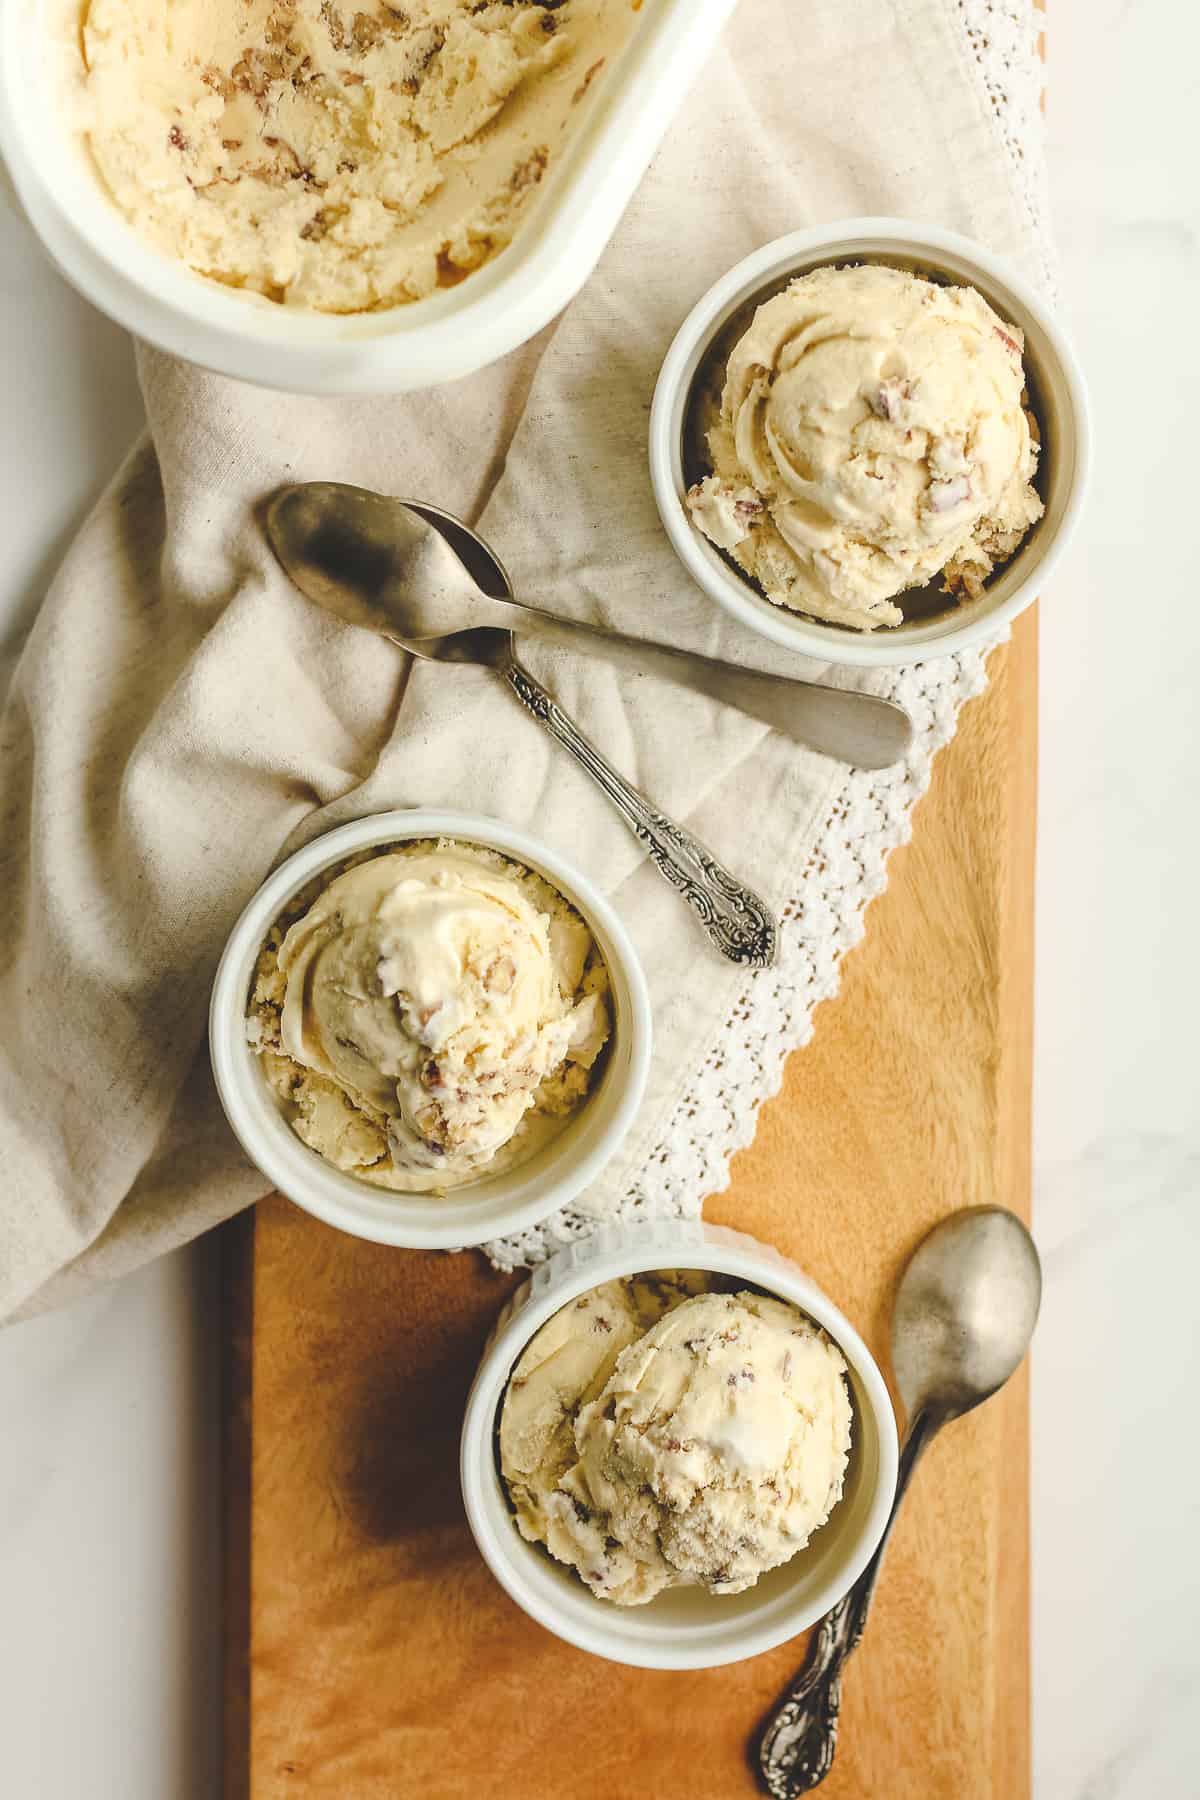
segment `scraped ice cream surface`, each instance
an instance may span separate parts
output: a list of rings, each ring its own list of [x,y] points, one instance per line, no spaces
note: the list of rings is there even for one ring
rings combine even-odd
[[[723,1278],[698,1271],[671,1271],[608,1282],[565,1306],[534,1336],[512,1373],[500,1417],[499,1446],[502,1472],[521,1534],[573,1568],[596,1596],[623,1606],[643,1604],[668,1588],[698,1586],[716,1595],[737,1594],[798,1553],[829,1517],[841,1496],[850,1449],[852,1416],[844,1358],[828,1337],[798,1308],[753,1291],[729,1292]]]
[[[1027,402],[1023,336],[970,287],[945,287],[891,266],[867,265],[817,268],[759,306],[729,353],[702,418],[711,470],[685,496],[693,523],[779,606],[862,632],[899,625],[906,616],[896,599],[937,579],[955,600],[975,598],[1044,511],[1034,483],[1038,457],[1037,428]]]
[[[560,1131],[589,1094],[611,1029],[609,974],[585,922],[561,895],[538,875],[482,847],[447,840],[412,843],[355,859],[308,885],[277,922],[260,952],[248,1002],[247,1034],[296,1134],[330,1164],[373,1184],[400,1191],[441,1192],[520,1164]]]
[[[639,0],[277,0],[86,0],[82,37],[85,65],[81,119],[95,163],[117,206],[161,250],[203,275],[276,301],[323,312],[352,313],[401,304],[457,283],[509,243],[577,118],[581,100],[636,25]]]

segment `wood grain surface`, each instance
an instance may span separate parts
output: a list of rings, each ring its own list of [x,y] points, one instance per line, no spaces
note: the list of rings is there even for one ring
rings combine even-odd
[[[231,1361],[228,1406],[228,1794],[232,1800],[393,1800],[512,1796],[536,1800],[736,1800],[757,1791],[746,1752],[756,1723],[798,1663],[802,1642],[720,1671],[667,1675],[624,1669],[571,1650],[525,1618],[494,1582],[472,1546],[460,1503],[456,1463],[461,1408],[481,1344],[513,1281],[493,1273],[479,1256],[395,1252],[352,1241],[275,1199],[229,1230]],[[871,908],[866,941],[846,959],[841,995],[820,1010],[814,1042],[789,1061],[785,1084],[707,1215],[769,1239],[801,1262],[860,1326],[884,1366],[893,1278],[924,1230],[955,1207],[996,1200],[1028,1214],[1035,757],[1035,626],[1027,614],[1009,648],[994,654],[988,694],[969,706],[916,814],[914,841],[892,857],[888,890]],[[1024,1800],[1029,1791],[1027,1397],[1024,1374],[1000,1397],[949,1430],[925,1459],[894,1537],[866,1639],[847,1673],[839,1760],[823,1791],[829,1800]]]

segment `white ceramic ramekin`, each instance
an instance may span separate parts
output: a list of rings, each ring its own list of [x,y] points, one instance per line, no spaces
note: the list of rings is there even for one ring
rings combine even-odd
[[[304,847],[278,868],[251,900],[231,932],[216,975],[210,1009],[210,1049],[217,1088],[229,1122],[251,1160],[279,1190],[315,1216],[354,1235],[384,1244],[421,1248],[458,1248],[531,1227],[574,1198],[595,1179],[628,1130],[642,1097],[648,1073],[652,1024],[646,983],[632,943],[608,902],[579,871],[525,833],[485,817],[457,812],[416,809],[373,815],[332,831]],[[290,897],[321,871],[366,848],[440,836],[486,846],[539,873],[577,909],[590,928],[610,973],[614,1015],[613,1034],[600,1081],[560,1133],[527,1162],[505,1173],[483,1177],[443,1197],[389,1192],[335,1169],[304,1144],[290,1128],[246,1038],[245,1014],[253,970],[264,937]]]
[[[0,148],[23,206],[50,257],[86,298],[137,335],[181,357],[256,384],[312,393],[394,392],[433,386],[471,373],[535,334],[583,286],[677,109],[737,0],[657,0],[647,6],[629,43],[581,108],[576,128],[511,246],[466,281],[412,305],[341,318],[271,304],[222,287],[162,255],[139,236],[106,196],[69,116],[69,95],[80,69],[78,23],[83,0],[0,0]]]
[[[650,423],[650,471],[660,514],[675,551],[705,593],[750,628],[790,649],[832,663],[873,667],[911,663],[959,651],[994,635],[1034,600],[1045,586],[1076,525],[1083,502],[1089,463],[1089,425],[1085,385],[1071,345],[1043,299],[1002,259],[958,234],[897,219],[864,217],[797,232],[768,244],[736,266],[701,298],[681,326],[665,358],[656,387]],[[710,348],[728,322],[746,306],[767,299],[794,277],[827,264],[875,260],[977,288],[1001,316],[1023,328],[1033,404],[1042,433],[1039,485],[1046,505],[1046,514],[980,598],[933,617],[865,633],[805,618],[767,601],[693,525],[685,507],[684,439],[692,387]]]
[[[776,1647],[812,1625],[847,1592],[879,1544],[894,1498],[898,1458],[896,1428],[886,1385],[867,1347],[845,1317],[795,1263],[747,1235],[694,1220],[605,1227],[585,1242],[555,1254],[516,1294],[498,1318],[468,1398],[461,1442],[461,1481],[468,1519],[480,1551],[509,1595],[540,1624],[577,1647],[618,1662],[656,1669],[705,1668],[737,1661]],[[838,1343],[848,1363],[854,1418],[851,1457],[842,1500],[803,1552],[738,1596],[716,1597],[688,1588],[665,1592],[646,1605],[624,1609],[595,1597],[571,1571],[519,1535],[499,1472],[496,1440],[499,1416],[510,1373],[532,1336],[562,1305],[603,1282],[637,1272],[668,1268],[712,1268],[796,1303]]]

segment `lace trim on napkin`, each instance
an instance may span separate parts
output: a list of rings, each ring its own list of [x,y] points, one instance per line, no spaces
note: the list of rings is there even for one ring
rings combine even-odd
[[[1044,149],[1045,64],[1043,58],[1045,11],[1041,0],[954,0],[965,40],[988,99],[994,123],[1012,169],[1017,190],[1029,217],[1046,288],[1054,290],[1056,270],[1051,232],[1048,172]]]
[[[750,976],[705,1060],[675,1106],[660,1140],[607,1218],[696,1217],[704,1197],[728,1187],[730,1159],[754,1137],[758,1107],[780,1089],[786,1057],[811,1039],[815,1007],[838,991],[841,956],[864,936],[866,906],[886,886],[886,855],[910,837],[912,808],[930,783],[934,755],[953,737],[960,707],[986,687],[986,649],[895,671],[881,691],[901,701],[915,718],[915,748],[905,768],[873,774],[851,772],[841,788],[782,918],[780,954],[775,969]],[[1022,0],[955,0],[969,63],[983,92],[1028,215],[1046,284],[1052,287],[1054,271],[1042,136],[1043,67],[1039,40],[1045,14]],[[579,1203],[531,1230],[487,1245],[488,1254],[499,1269],[536,1265],[563,1246],[591,1235],[601,1220]]]

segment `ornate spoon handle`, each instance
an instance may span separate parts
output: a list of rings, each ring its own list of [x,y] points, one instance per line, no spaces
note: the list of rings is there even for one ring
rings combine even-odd
[[[505,662],[501,671],[523,706],[563,745],[609,797],[661,873],[691,906],[718,950],[731,961],[756,967],[768,966],[776,959],[777,924],[767,905],[741,883],[689,833],[650,806],[640,792],[628,783],[590,742],[513,654]]]
[[[805,1664],[764,1727],[757,1756],[764,1786],[775,1800],[792,1800],[818,1786],[831,1771],[836,1751],[843,1666],[861,1640],[884,1553],[901,1501],[920,1454],[936,1430],[938,1421],[923,1413],[915,1419],[902,1449],[895,1498],[888,1524],[876,1552],[850,1591],[823,1619],[811,1643]]]

